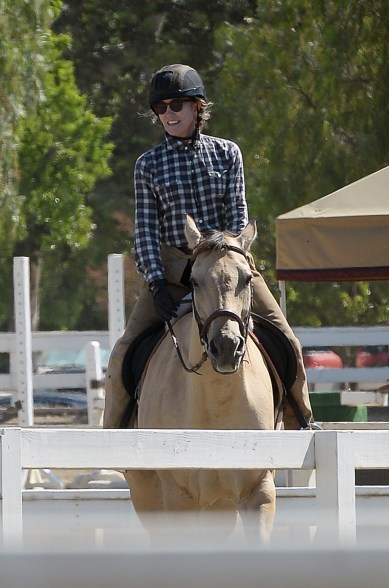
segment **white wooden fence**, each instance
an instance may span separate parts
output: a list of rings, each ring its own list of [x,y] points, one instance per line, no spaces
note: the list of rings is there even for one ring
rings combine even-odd
[[[31,332],[30,305],[29,260],[25,257],[14,258],[14,289],[15,333],[0,333],[0,353],[9,353],[10,363],[10,374],[0,374],[0,390],[11,393],[14,404],[19,401],[18,421],[21,426],[33,426],[33,389],[46,388],[55,388],[77,389],[86,387],[89,393],[88,404],[88,413],[95,408],[97,416],[90,418],[91,424],[98,424],[101,419],[101,410],[103,391],[91,386],[91,382],[101,379],[101,365],[95,343],[90,345],[92,341],[109,350],[123,330],[125,324],[124,303],[123,259],[121,255],[112,254],[108,258],[109,320],[109,329],[105,331],[71,331]],[[86,373],[60,374],[33,374],[32,353],[50,350],[80,350],[88,347],[87,353]]]
[[[5,545],[20,544],[23,532],[23,518],[21,473],[23,468],[140,469],[195,468],[256,469],[260,468],[316,470],[316,505],[320,523],[326,536],[345,544],[355,541],[356,518],[355,501],[355,468],[389,468],[389,431],[382,430],[366,431],[272,431],[132,430],[5,428],[0,431],[0,471],[2,506],[2,525]]]
[[[363,404],[388,406],[388,396],[387,392],[377,390],[381,385],[389,380],[389,365],[384,367],[369,367],[361,368],[353,367],[317,369],[307,369],[308,382],[314,384],[330,383],[335,384],[345,384],[346,389],[342,392],[341,403],[347,405],[356,405]],[[300,340],[303,347],[331,347],[354,346],[361,347],[365,346],[384,345],[389,346],[389,326],[371,327],[294,327],[294,332]],[[346,385],[350,383],[357,383],[360,389],[356,391],[348,391]]]

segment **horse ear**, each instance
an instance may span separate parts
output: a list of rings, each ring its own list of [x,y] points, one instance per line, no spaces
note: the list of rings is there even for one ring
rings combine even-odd
[[[197,228],[196,224],[194,220],[190,215],[186,215],[185,235],[188,242],[189,248],[193,250],[198,244],[202,238],[201,234]]]
[[[255,239],[257,235],[256,221],[252,219],[246,226],[240,235],[239,238],[241,242],[242,246],[245,251],[248,251],[252,243]]]

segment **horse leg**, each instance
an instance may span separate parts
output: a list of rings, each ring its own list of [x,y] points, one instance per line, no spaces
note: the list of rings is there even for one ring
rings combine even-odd
[[[129,470],[124,472],[124,476],[129,487],[131,496],[131,499],[136,512],[157,512],[163,510],[163,505],[160,479],[155,471],[137,470]]]
[[[161,479],[156,471],[136,470],[129,470],[123,473],[130,490],[131,498],[134,509],[153,546],[157,548],[165,546],[169,536],[172,540],[171,523],[165,508]]]
[[[190,489],[190,484],[186,475],[181,473],[164,471],[160,473],[164,506],[170,523],[165,526],[173,529],[175,538],[183,542],[196,545],[224,543],[236,526],[237,514],[236,507],[230,499],[219,498],[210,504],[202,504],[201,499],[197,492],[193,494]]]
[[[269,543],[273,527],[275,514],[275,504],[276,496],[273,472],[269,470],[264,477],[258,484],[248,498],[245,499],[243,503],[239,505],[239,512],[242,522],[246,538],[249,543]]]
[[[209,541],[211,540],[216,544],[224,543],[229,540],[236,528],[238,512],[237,513],[236,505],[230,500],[221,498],[214,503],[208,508],[202,511],[201,516],[202,514],[203,531],[208,534],[203,538]]]

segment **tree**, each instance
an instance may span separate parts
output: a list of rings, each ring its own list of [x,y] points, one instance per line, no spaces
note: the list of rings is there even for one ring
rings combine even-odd
[[[205,0],[151,0],[147,2],[131,3],[124,0],[86,0],[81,3],[77,0],[69,0],[64,6],[61,16],[55,23],[55,31],[68,33],[74,39],[67,56],[74,62],[77,83],[82,92],[88,96],[90,105],[98,116],[111,116],[115,118],[111,135],[115,148],[112,160],[113,176],[95,191],[96,205],[102,204],[100,193],[107,191],[113,195],[110,211],[129,212],[129,199],[133,202],[133,170],[135,159],[163,136],[159,127],[152,124],[147,125],[144,114],[148,112],[147,93],[152,74],[163,65],[179,61],[189,63],[201,71],[206,81],[210,83],[214,67],[213,58],[214,32],[219,24],[225,20],[241,23],[248,10],[254,10],[255,2],[247,0],[237,3],[233,0],[209,2]]]
[[[19,146],[18,125],[21,118],[34,111],[42,93],[42,79],[45,67],[43,56],[45,48],[45,33],[54,16],[53,8],[59,4],[48,0],[0,0],[0,152],[0,242],[2,254],[10,252],[16,233],[20,208],[22,202],[17,188],[19,175],[18,162],[18,150]]]
[[[152,0],[138,3],[123,1],[69,0],[64,5],[61,15],[54,25],[54,31],[68,33],[74,40],[65,55],[74,63],[77,83],[81,91],[87,95],[89,105],[98,116],[110,116],[114,118],[110,138],[115,145],[111,161],[112,175],[98,182],[87,198],[93,210],[96,229],[86,250],[77,253],[77,259],[68,257],[59,263],[53,260],[53,269],[58,281],[53,283],[54,275],[44,275],[45,283],[58,290],[62,287],[70,261],[73,272],[79,272],[79,287],[73,291],[74,306],[83,310],[78,316],[84,327],[88,316],[92,325],[99,323],[104,309],[93,304],[92,287],[100,294],[106,271],[106,260],[109,253],[131,253],[133,233],[133,171],[136,157],[163,138],[162,130],[148,117],[147,92],[152,73],[162,65],[179,60],[192,64],[201,71],[212,95],[214,30],[225,19],[235,22],[241,22],[247,11],[254,11],[255,2],[189,0],[171,1]],[[139,282],[133,272],[126,286],[128,309],[132,307]],[[53,329],[53,320],[60,318],[45,305],[42,320]],[[86,265],[91,269],[86,279],[84,269]]]
[[[73,65],[61,57],[64,48],[68,42],[68,38],[48,33],[46,50],[47,70],[44,80],[45,97],[34,113],[22,121],[20,130],[21,142],[19,152],[20,175],[19,190],[23,200],[19,230],[19,236],[13,254],[30,256],[33,329],[39,325],[39,298],[40,278],[44,256],[61,246],[69,251],[82,249],[88,242],[92,229],[92,209],[87,205],[86,196],[92,189],[96,180],[110,174],[108,162],[113,146],[105,140],[110,128],[112,120],[106,117],[99,119],[87,106],[86,96],[80,95],[74,80]]]
[[[219,70],[216,94],[224,97],[217,115],[218,132],[235,136],[240,143],[245,157],[248,194],[251,213],[261,218],[260,245],[262,250],[257,251],[270,281],[274,287],[274,220],[277,215],[327,194],[388,164],[389,142],[387,89],[389,85],[388,34],[388,13],[385,1],[348,0],[340,3],[328,0],[312,3],[306,0],[258,1],[256,16],[242,25],[223,24],[218,31]],[[289,315],[294,324],[307,324],[307,317],[311,315],[311,324],[336,324],[372,321],[370,293],[376,292],[376,317],[388,322],[388,285],[338,285],[308,284],[289,287]]]

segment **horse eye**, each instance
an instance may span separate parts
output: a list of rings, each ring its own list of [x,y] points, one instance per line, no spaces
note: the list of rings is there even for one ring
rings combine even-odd
[[[245,286],[251,285],[250,284],[252,280],[253,277],[250,273],[250,275],[246,277],[245,282]]]
[[[192,287],[194,288],[198,287],[199,284],[198,283],[192,276],[191,279],[190,279]]]

